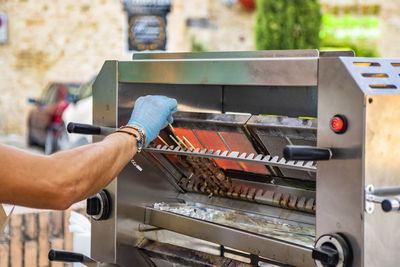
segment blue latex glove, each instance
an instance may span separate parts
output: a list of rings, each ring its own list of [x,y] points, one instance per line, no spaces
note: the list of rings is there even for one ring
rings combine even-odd
[[[134,108],[132,112],[131,117],[127,125],[135,125],[139,126],[143,128],[146,134],[147,138],[147,145],[158,136],[160,130],[168,125],[168,123],[172,123],[173,119],[172,115],[177,111],[177,100],[163,96],[155,95],[148,95],[140,97],[136,100]]]

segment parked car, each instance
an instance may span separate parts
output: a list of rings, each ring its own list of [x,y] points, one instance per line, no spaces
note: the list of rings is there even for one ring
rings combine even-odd
[[[39,99],[31,98],[28,101],[36,106],[34,107],[29,114],[28,119],[28,145],[37,145],[45,148],[45,154],[50,154],[58,150],[58,145],[57,141],[64,128],[64,123],[62,117],[63,113],[69,104],[71,97],[78,94],[81,87],[81,83],[51,83],[43,92]]]
[[[66,109],[63,114],[63,120],[67,126],[69,122],[83,123],[86,124],[92,124],[92,109],[93,105],[92,103],[93,99],[92,94],[92,86],[94,79],[92,81],[86,84],[81,87],[79,93],[76,97]],[[92,137],[89,135],[77,134],[73,133],[71,134],[66,134],[67,141],[63,140],[59,142],[61,145],[60,149],[62,150],[90,143],[92,142]]]

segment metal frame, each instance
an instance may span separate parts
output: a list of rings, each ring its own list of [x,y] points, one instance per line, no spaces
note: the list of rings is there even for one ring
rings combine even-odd
[[[318,147],[330,147],[336,155],[333,160],[318,163],[317,170],[317,220],[316,224],[317,238],[327,233],[339,232],[344,234],[352,247],[353,257],[352,266],[394,266],[399,262],[400,258],[397,252],[400,248],[398,240],[400,236],[396,230],[397,226],[400,222],[400,217],[395,214],[384,214],[380,209],[373,209],[373,204],[368,202],[367,187],[371,185],[376,186],[398,186],[397,160],[399,156],[400,140],[389,138],[396,135],[400,126],[399,116],[400,106],[400,82],[399,75],[400,69],[396,69],[393,63],[398,64],[398,60],[370,58],[320,58],[319,74]],[[330,119],[337,114],[342,114],[347,118],[349,126],[347,131],[343,134],[335,134],[329,128]],[[363,77],[364,73],[373,74],[380,74],[380,77]],[[398,89],[384,88],[386,84],[395,85]],[[371,88],[371,84],[381,84],[383,88]]]
[[[135,60],[131,62],[107,62],[100,73],[94,86],[94,121],[97,125],[117,127],[125,122],[129,113],[127,112],[138,95],[154,90],[153,83],[165,83],[167,88],[164,94],[179,98],[185,85],[190,85],[191,93],[181,102],[180,111],[186,111],[209,112],[210,108],[219,113],[223,112],[223,91],[225,85],[295,86],[290,90],[296,90],[296,86],[315,86],[317,82],[317,67],[318,57],[311,51],[298,52],[312,57],[293,57],[289,55],[293,51],[288,54],[282,53],[286,57],[276,58],[245,57],[238,59],[227,58],[223,59],[141,60]],[[153,203],[177,198],[176,185],[172,185],[167,179],[159,179],[165,175],[149,161],[142,156],[136,156],[135,161],[145,170],[153,170],[152,172],[140,173],[131,166],[127,166],[113,183],[107,187],[112,194],[115,214],[113,213],[110,220],[103,222],[93,222],[92,255],[96,260],[120,264],[126,260],[127,255],[123,255],[121,247],[128,245],[138,246],[143,238],[140,233],[127,229],[137,229],[144,221],[145,212],[143,203]],[[311,263],[311,254],[309,249],[303,250],[294,245],[285,246],[286,255],[301,253],[301,258]],[[204,90],[209,90],[211,94],[221,97],[219,101],[210,104],[210,100],[219,98],[202,98],[196,97],[196,90],[204,96]],[[138,251],[132,248],[131,258],[134,253],[142,262],[137,266],[147,266],[146,262]],[[294,257],[280,259],[279,255],[276,259],[283,262],[296,262],[296,266],[302,264]],[[263,237],[253,237],[268,243],[271,238]],[[257,242],[249,242],[255,247],[251,249],[257,254]],[[285,73],[287,77],[277,76],[279,65],[281,72]],[[229,232],[236,233],[242,232],[234,229],[225,229]],[[216,75],[222,68],[227,75]],[[113,85],[101,82],[113,80]],[[219,231],[218,225],[209,226]],[[130,183],[134,178],[135,184]],[[157,187],[152,186],[157,182]],[[107,96],[101,91],[107,92]],[[104,235],[110,235],[107,239]],[[243,237],[248,234],[242,233]],[[273,88],[266,90],[277,90]],[[175,85],[170,83],[180,83]]]
[[[318,108],[317,147],[330,147],[335,155],[332,160],[317,163],[317,203],[316,222],[317,238],[323,234],[340,232],[344,234],[352,247],[354,259],[352,266],[376,266],[396,264],[400,259],[396,252],[400,249],[396,227],[400,222],[398,215],[387,215],[377,211],[365,213],[365,188],[368,183],[377,186],[396,186],[397,166],[393,159],[399,158],[400,142],[388,134],[398,132],[400,79],[397,69],[400,63],[394,60],[342,57],[334,53],[319,54],[312,50],[305,51],[205,54],[161,54],[135,55],[132,62],[107,61],[94,84],[94,123],[102,126],[117,127],[127,122],[135,99],[140,95],[158,93],[177,98],[180,103],[179,111],[221,114],[227,111],[269,114],[280,111],[279,115],[316,117]],[[219,201],[191,193],[185,193],[178,181],[185,175],[164,164],[161,153],[194,153],[185,151],[158,147],[146,149],[148,154],[136,155],[135,160],[145,171],[140,172],[132,166],[127,166],[107,188],[111,193],[114,211],[108,221],[92,222],[92,257],[97,260],[126,266],[135,262],[136,266],[151,266],[148,257],[138,248],[149,236],[139,229],[151,225],[225,245],[287,264],[299,266],[312,266],[311,249],[292,243],[149,208],[152,203],[178,201],[196,198],[198,202],[227,206],[240,201],[228,199]],[[329,120],[335,114],[344,114],[350,123],[347,132],[341,135],[334,134],[329,128]],[[204,155],[220,158],[235,156],[235,160],[249,161],[262,160],[262,156],[248,158],[233,154],[208,154],[195,151],[197,157]],[[242,206],[256,211],[259,204],[244,201]],[[295,215],[305,222],[313,219],[312,215],[299,213]],[[262,212],[276,214],[279,208],[264,206]],[[359,66],[355,62],[379,63],[379,65]],[[383,73],[382,77],[364,77],[364,73],[370,74]],[[300,166],[310,171],[315,171],[315,166]],[[243,100],[243,92],[252,99]],[[190,238],[185,244],[190,247],[193,243]],[[154,230],[155,237],[163,230]],[[157,154],[156,161],[148,160]],[[167,241],[174,244],[174,238]],[[383,154],[381,147],[387,148]]]

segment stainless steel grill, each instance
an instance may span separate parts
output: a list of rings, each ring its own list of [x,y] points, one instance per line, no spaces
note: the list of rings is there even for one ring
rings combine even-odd
[[[395,266],[400,259],[397,226],[400,222],[400,216],[394,212],[384,213],[379,206],[383,202],[386,210],[397,210],[399,189],[386,190],[383,197],[379,187],[396,187],[400,154],[400,75],[400,61],[374,58],[356,58],[349,52],[319,52],[315,50],[263,51],[257,52],[136,54],[129,62],[106,61],[94,85],[94,124],[109,127],[119,127],[127,122],[135,100],[141,95],[158,94],[176,98],[179,104],[173,125],[162,131],[156,140],[134,159],[143,172],[129,164],[106,189],[111,205],[109,218],[92,221],[92,256],[95,260],[126,266],[239,266],[268,264],[305,266]],[[342,134],[332,131],[332,119],[336,116],[342,124]]]

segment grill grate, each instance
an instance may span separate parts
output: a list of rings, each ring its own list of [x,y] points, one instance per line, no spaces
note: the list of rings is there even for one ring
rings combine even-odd
[[[147,152],[151,152],[167,154],[172,154],[184,156],[199,157],[219,159],[238,161],[266,165],[276,167],[282,167],[286,168],[312,172],[316,172],[316,163],[312,161],[288,161],[284,158],[280,158],[279,156],[274,156],[258,154],[250,153],[252,154],[247,155],[247,153],[242,153],[235,151],[230,152],[228,151],[223,151],[219,150],[215,151],[212,149],[209,150],[205,149],[200,150],[199,148],[192,150],[184,150],[179,147],[170,146],[170,147],[158,145],[154,148],[149,147],[142,149]]]

